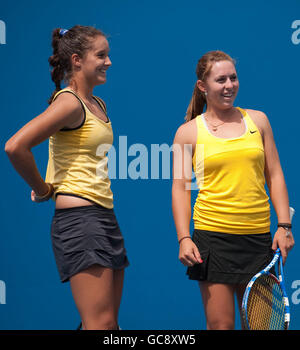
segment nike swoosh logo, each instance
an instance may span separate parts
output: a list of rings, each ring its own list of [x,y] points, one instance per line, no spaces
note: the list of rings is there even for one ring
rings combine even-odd
[[[252,134],[256,132],[258,130],[252,131],[250,130],[251,135]]]

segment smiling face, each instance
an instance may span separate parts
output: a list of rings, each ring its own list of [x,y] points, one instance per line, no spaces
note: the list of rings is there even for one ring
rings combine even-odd
[[[77,57],[75,65],[78,71],[92,87],[93,86],[104,84],[106,81],[106,73],[107,69],[112,65],[111,61],[109,57],[109,45],[107,40],[104,36],[100,35],[91,40],[91,46],[89,50],[85,54],[82,58]]]
[[[235,99],[237,95],[239,87],[239,83],[235,67],[231,61],[227,60],[224,60],[213,63],[210,71],[205,81],[198,80],[197,85],[200,90],[204,93],[206,90],[206,97],[207,105],[214,106],[219,109],[227,109],[232,107]]]

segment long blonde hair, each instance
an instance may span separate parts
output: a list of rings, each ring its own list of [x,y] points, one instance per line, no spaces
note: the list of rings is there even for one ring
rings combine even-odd
[[[215,50],[217,51],[212,51],[208,52],[201,57],[198,62],[196,70],[196,73],[198,80],[205,81],[205,80],[210,72],[212,67],[215,62],[224,61],[231,61],[235,66],[235,61],[227,54],[222,51]],[[186,113],[185,120],[188,121],[194,119],[198,115],[202,114],[205,106],[207,102],[206,103],[206,98],[204,92],[200,91],[196,82],[194,89],[192,97]]]

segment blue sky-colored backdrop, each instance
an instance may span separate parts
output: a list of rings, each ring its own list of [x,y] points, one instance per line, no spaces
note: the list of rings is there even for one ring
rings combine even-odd
[[[51,53],[51,32],[55,27],[69,28],[76,24],[96,26],[108,35],[111,51],[112,66],[107,73],[108,79],[106,85],[95,88],[95,93],[106,101],[115,136],[114,146],[118,151],[119,137],[126,136],[128,145],[143,144],[148,150],[148,179],[112,179],[115,202],[115,210],[124,236],[131,265],[126,271],[123,299],[120,311],[120,324],[123,329],[205,329],[205,321],[199,289],[196,282],[189,281],[185,275],[185,268],[178,260],[178,247],[171,209],[171,179],[151,179],[151,144],[172,144],[174,135],[183,120],[196,80],[195,70],[198,59],[207,51],[218,49],[225,51],[237,61],[240,89],[236,102],[236,106],[261,110],[267,114],[271,123],[289,191],[291,205],[297,209],[300,192],[298,184],[300,45],[300,3],[296,0],[254,0],[250,2],[237,1],[167,0],[56,1],[17,1],[12,2],[2,1],[0,5],[0,67],[1,85],[0,89],[1,139],[1,187],[0,284],[0,329],[75,329],[79,319],[68,284],[60,284],[52,251],[50,237],[50,223],[54,208],[53,201],[38,205],[30,201],[30,189],[13,169],[4,151],[4,144],[17,130],[47,107],[47,100],[53,89],[47,60]],[[286,265],[286,283],[290,300],[292,316],[291,329],[300,329],[300,286],[298,234],[297,230],[298,216],[296,212],[294,221],[296,245],[290,255]],[[41,174],[45,174],[49,145],[45,142],[33,150]],[[276,226],[276,218],[272,208],[272,231]],[[137,157],[128,155],[128,164]]]

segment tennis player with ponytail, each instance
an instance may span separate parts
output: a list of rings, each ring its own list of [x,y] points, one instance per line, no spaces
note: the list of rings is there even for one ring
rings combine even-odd
[[[235,322],[234,299],[235,293],[240,307],[247,282],[272,260],[273,252],[279,247],[285,262],[288,253],[294,244],[293,236],[285,231],[290,229],[289,202],[287,190],[271,127],[267,117],[262,111],[234,107],[234,101],[240,88],[234,60],[223,51],[212,51],[205,54],[197,63],[197,80],[192,99],[188,108],[185,123],[177,129],[174,141],[179,147],[180,151],[174,152],[174,163],[172,195],[173,214],[179,241],[179,260],[188,267],[187,272],[190,279],[199,281],[207,323],[207,329],[233,329]],[[194,231],[191,238],[189,230],[191,217],[191,180],[193,166],[199,190],[193,211]],[[277,215],[278,228],[272,240],[270,232],[270,207],[265,188],[267,182],[271,200]],[[185,145],[191,145],[191,151],[187,153]]]
[[[62,282],[70,281],[73,296],[81,317],[83,329],[118,329],[118,315],[123,285],[124,269],[128,264],[124,241],[113,210],[113,197],[107,172],[107,165],[102,170],[102,176],[97,171],[98,163],[107,164],[106,152],[99,152],[99,146],[113,144],[113,134],[111,122],[107,115],[105,104],[100,98],[93,96],[94,87],[105,83],[107,69],[111,66],[108,41],[102,32],[92,27],[78,25],[68,30],[55,28],[52,39],[53,55],[48,59],[52,69],[52,78],[56,88],[49,101],[50,106],[41,114],[32,120],[7,141],[5,149],[14,167],[32,189],[31,197],[34,202],[48,201],[52,196],[56,203],[55,213],[53,217],[51,231],[53,248],[60,277]],[[37,168],[31,149],[49,138],[49,158],[45,182]],[[67,86],[63,90],[61,85],[64,80]]]

